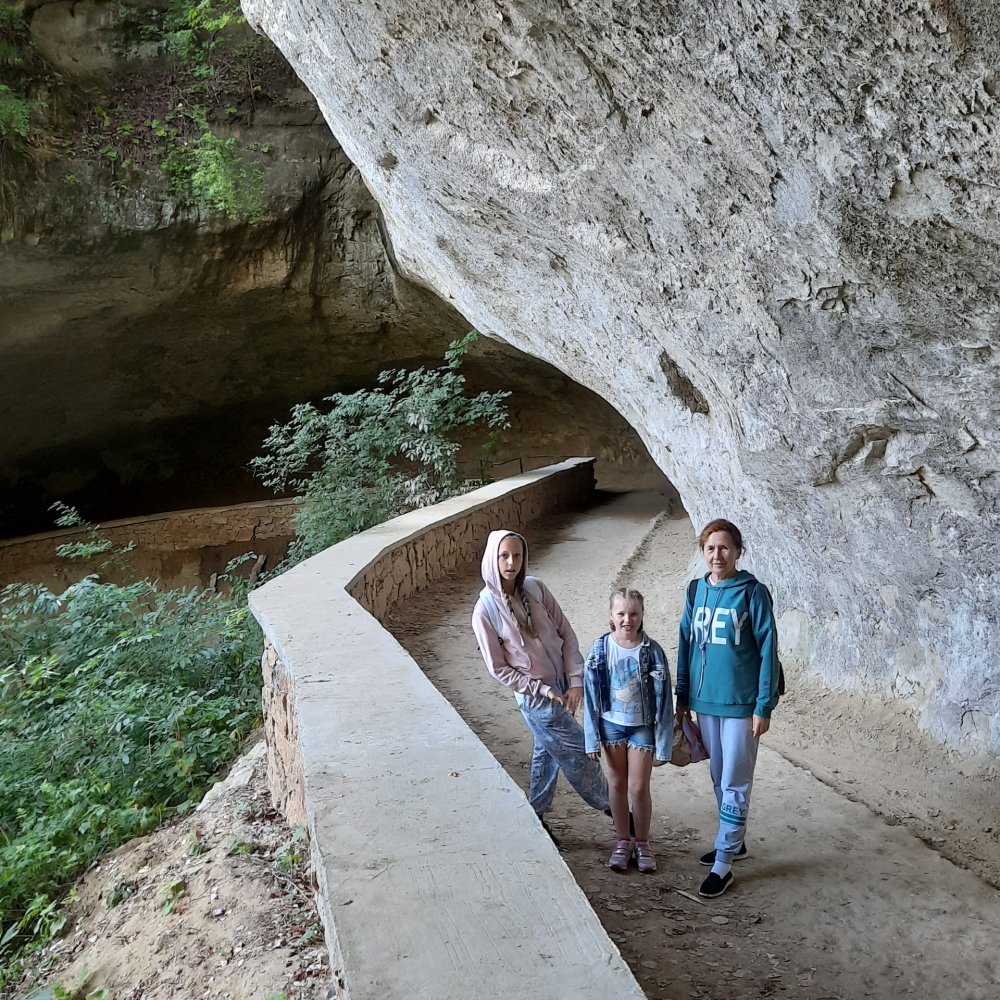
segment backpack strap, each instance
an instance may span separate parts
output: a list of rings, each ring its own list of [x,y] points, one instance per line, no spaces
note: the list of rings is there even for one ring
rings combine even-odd
[[[699,578],[696,578],[689,581],[687,588],[687,605],[689,610],[693,611],[694,604],[696,597],[699,582],[700,582]]]
[[[782,663],[779,658],[778,663],[779,670],[778,683],[778,697],[785,696],[785,677]],[[767,594],[773,610],[773,598],[768,588],[758,580],[754,579],[751,583],[750,592],[750,599],[758,586],[762,586]]]

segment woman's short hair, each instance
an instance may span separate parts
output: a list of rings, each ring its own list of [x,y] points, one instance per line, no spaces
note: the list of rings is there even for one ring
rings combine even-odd
[[[738,527],[728,520],[722,519],[714,519],[704,527],[698,537],[699,549],[703,550],[710,536],[716,532],[724,532],[728,533],[737,550],[742,553],[744,549],[742,535]]]

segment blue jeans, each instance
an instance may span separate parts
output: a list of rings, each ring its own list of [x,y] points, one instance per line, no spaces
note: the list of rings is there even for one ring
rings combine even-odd
[[[575,791],[589,804],[602,811],[609,808],[607,781],[599,764],[586,757],[583,729],[564,707],[544,697],[528,697],[517,694],[516,699],[526,723],[534,738],[530,777],[529,802],[537,814],[542,815],[551,808],[560,768]]]
[[[622,725],[608,721],[602,717],[599,721],[599,727],[601,743],[606,746],[618,746],[625,745],[630,748],[640,749],[652,753],[655,749],[655,733],[652,725]]]

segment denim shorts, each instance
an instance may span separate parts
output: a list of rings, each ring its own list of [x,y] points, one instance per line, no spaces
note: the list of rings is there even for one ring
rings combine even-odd
[[[600,737],[602,745],[611,746],[627,745],[629,747],[651,752],[655,750],[655,733],[652,725],[621,725],[611,722],[601,717],[599,721]]]

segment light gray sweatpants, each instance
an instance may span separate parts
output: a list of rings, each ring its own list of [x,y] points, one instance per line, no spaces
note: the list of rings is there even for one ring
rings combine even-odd
[[[716,861],[728,864],[744,840],[750,796],[759,741],[751,736],[752,718],[730,718],[700,714],[697,719],[705,746],[710,755],[710,772],[719,809],[719,830],[715,841]]]

